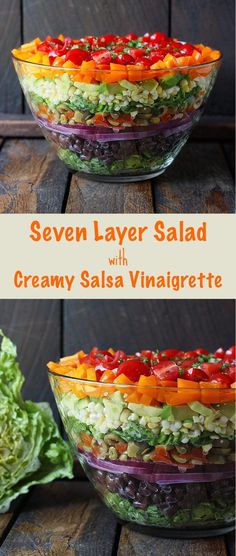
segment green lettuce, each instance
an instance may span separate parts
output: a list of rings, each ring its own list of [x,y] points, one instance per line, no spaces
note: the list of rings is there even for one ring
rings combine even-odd
[[[70,149],[59,148],[57,152],[59,157],[67,166],[73,170],[80,171],[87,173],[95,173],[101,175],[116,175],[127,170],[134,171],[140,169],[146,170],[157,169],[163,162],[165,160],[158,156],[151,157],[148,153],[144,156],[134,154],[124,159],[106,163],[100,160],[96,157],[91,158],[89,161],[85,161],[81,160],[78,154],[69,150]]]
[[[232,520],[234,515],[234,507],[225,508],[218,512],[214,504],[209,502],[197,504],[195,508],[190,509],[186,508],[178,509],[173,516],[168,516],[155,505],[151,505],[145,510],[134,508],[133,503],[116,493],[107,492],[105,496],[105,502],[119,517],[121,519],[125,521],[134,521],[141,524],[167,528],[184,528],[197,525],[199,526],[210,525]]]
[[[113,431],[110,431],[123,438],[121,439],[127,442],[131,441],[138,442],[147,442],[151,446],[155,446],[160,445],[169,446],[180,445],[185,434],[180,432],[178,435],[161,433],[157,434],[148,428],[143,426],[136,422],[129,422],[125,429],[125,430],[118,429]],[[199,437],[189,439],[189,445],[196,447],[202,447],[203,444],[211,443],[211,431],[203,431]],[[221,435],[222,438],[226,438],[232,441],[232,437],[228,435]]]
[[[48,403],[36,403],[23,400],[21,391],[24,379],[17,361],[17,355],[16,346],[0,330],[0,335],[3,336],[0,352],[0,513],[8,511],[11,501],[21,494],[27,493],[31,485],[47,483],[54,479],[63,477],[72,478],[72,458],[69,448],[66,443],[61,437]]]

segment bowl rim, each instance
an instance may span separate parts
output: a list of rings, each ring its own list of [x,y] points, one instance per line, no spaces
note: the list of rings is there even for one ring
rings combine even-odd
[[[200,64],[189,65],[181,66],[176,66],[169,68],[168,67],[164,68],[158,68],[154,69],[148,68],[137,68],[134,64],[134,69],[128,71],[143,71],[152,73],[157,72],[168,72],[185,70],[189,69],[189,70],[208,66],[213,65],[222,61],[223,57],[222,53],[220,51],[220,56],[215,60],[208,62],[204,62]],[[31,62],[27,60],[23,60],[15,55],[16,54],[11,53],[12,58],[18,62],[39,68],[43,68],[57,71],[70,72],[81,72],[81,67],[72,68],[68,68],[61,66],[54,66],[42,64]],[[83,69],[83,74],[90,73],[93,71],[95,71],[100,73],[108,71],[113,73],[123,71],[125,70],[119,69],[112,70],[110,69],[103,69],[95,68],[91,69]],[[132,68],[132,65],[128,66]],[[142,81],[142,79],[139,80]]]
[[[47,370],[49,375],[81,383],[87,385],[99,386],[106,387],[106,386],[116,388],[118,389],[123,388],[137,388],[157,390],[162,389],[166,391],[173,391],[173,389],[177,389],[183,391],[181,392],[187,391],[189,392],[194,391],[198,392],[199,390],[221,392],[227,392],[236,393],[236,389],[232,388],[214,387],[215,386],[203,388],[198,387],[184,387],[179,388],[176,381],[176,386],[154,385],[156,386],[134,384],[122,383],[107,382],[103,382],[75,377],[70,376],[59,373],[55,371]],[[217,382],[213,384],[218,384]],[[215,403],[220,403],[219,401]],[[226,401],[222,403],[227,403]]]

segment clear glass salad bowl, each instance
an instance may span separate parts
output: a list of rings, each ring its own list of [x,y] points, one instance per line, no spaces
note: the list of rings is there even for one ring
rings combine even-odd
[[[184,537],[209,536],[230,531],[234,526],[234,461],[235,389],[229,386],[222,388],[219,383],[199,382],[197,386],[182,384],[188,381],[180,379],[176,382],[165,380],[158,385],[154,376],[141,376],[137,385],[120,373],[113,382],[97,381],[95,369],[83,364],[77,370],[69,358],[63,358],[61,364],[49,363],[49,379],[63,423],[73,449],[86,474],[105,503],[119,519],[139,526],[163,536]],[[105,372],[104,380],[109,378],[109,372]],[[84,376],[88,378],[78,378],[74,375]]]
[[[14,65],[30,108],[45,137],[54,147],[60,159],[64,161],[70,170],[94,176],[97,180],[122,182],[141,180],[158,176],[171,164],[187,140],[194,125],[198,122],[214,83],[222,58],[210,62],[196,65],[175,67],[154,70],[150,69],[137,69],[137,66],[120,66],[120,69],[107,70],[90,68],[89,61],[79,68],[72,68],[48,66],[19,59],[13,54]]]

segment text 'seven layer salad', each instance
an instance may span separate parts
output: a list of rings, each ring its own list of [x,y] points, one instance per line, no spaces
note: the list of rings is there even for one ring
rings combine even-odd
[[[49,140],[56,146],[59,157],[72,169],[104,176],[128,176],[161,172],[170,164],[187,139],[192,126],[198,119],[214,83],[221,56],[220,52],[202,44],[191,45],[169,37],[163,33],[157,32],[151,35],[147,33],[139,37],[132,33],[122,36],[117,35],[87,36],[76,40],[62,35],[58,37],[47,36],[44,41],[38,38],[12,51],[15,66],[24,91],[35,117]]]
[[[232,483],[234,474],[235,388],[235,346],[224,351],[221,347],[212,354],[201,348],[186,352],[174,349],[151,351],[147,350],[131,355],[111,349],[104,351],[94,347],[88,355],[81,351],[72,356],[62,358],[59,363],[48,363],[50,380],[67,433],[88,476],[102,494],[106,503],[121,517],[146,524],[167,527],[196,526],[200,524],[210,526],[216,521],[232,520]],[[214,480],[219,491],[231,490],[231,503],[227,506],[224,494],[219,502],[215,499]],[[199,499],[199,512],[186,501],[195,490]],[[180,505],[173,504],[177,496]]]

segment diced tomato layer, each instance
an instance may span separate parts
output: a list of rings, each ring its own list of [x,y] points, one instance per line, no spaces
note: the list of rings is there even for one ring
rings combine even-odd
[[[161,351],[143,350],[133,355],[129,355],[122,351],[115,351],[111,348],[104,350],[94,347],[87,355],[82,351],[78,352],[71,356],[62,358],[59,363],[50,362],[48,366],[50,371],[61,375],[59,388],[65,392],[71,390],[79,399],[89,395],[101,397],[118,390],[126,397],[127,402],[138,403],[155,406],[164,403],[176,406],[183,405],[195,400],[207,404],[231,401],[235,398],[236,369],[234,356],[236,347],[232,346],[227,351],[220,348],[212,354],[201,348],[187,352],[171,349]],[[70,377],[79,379],[71,384],[67,382]]]
[[[94,61],[96,68],[101,72],[96,75],[89,75],[90,80],[104,81],[110,83],[125,79],[133,81],[151,78],[148,69],[154,70],[184,66],[193,66],[210,63],[220,58],[220,52],[201,44],[195,45],[184,43],[172,38],[161,32],[148,33],[139,37],[132,32],[123,36],[108,34],[100,36],[88,36],[78,39],[63,36],[53,37],[48,35],[43,42],[38,38],[13,50],[13,55],[27,61],[39,64],[53,66],[61,66],[67,68],[80,68],[84,61]],[[212,68],[205,66],[198,70],[194,68],[195,75],[207,75]],[[123,65],[128,71],[124,77],[120,77],[118,71],[113,66]],[[86,82],[85,76],[81,75],[80,79]],[[106,70],[105,75],[102,70]],[[151,77],[156,77],[154,73]]]

